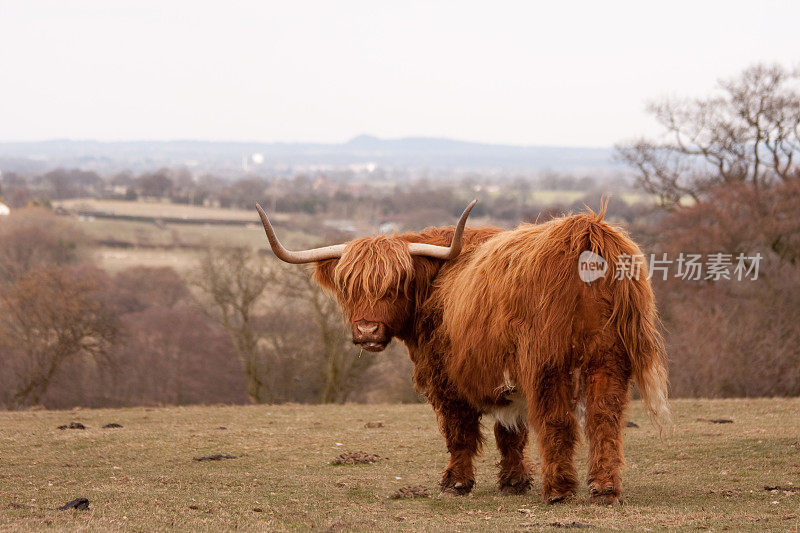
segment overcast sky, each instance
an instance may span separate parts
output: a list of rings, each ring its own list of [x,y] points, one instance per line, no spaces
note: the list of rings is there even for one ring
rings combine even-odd
[[[495,143],[605,146],[655,129],[644,108],[647,101],[660,96],[704,94],[716,81],[760,60],[800,65],[800,1],[548,2],[387,1],[259,2],[2,0],[0,4],[0,141],[62,138],[112,140],[164,140],[175,139],[340,142],[363,132],[383,137],[434,136]]]

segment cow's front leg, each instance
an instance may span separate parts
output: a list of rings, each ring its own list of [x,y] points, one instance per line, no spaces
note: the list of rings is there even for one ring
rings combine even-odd
[[[449,464],[445,470],[440,484],[442,492],[463,495],[468,493],[473,489],[475,476],[473,462],[475,455],[479,452],[481,444],[480,419],[480,413],[475,409],[465,402],[449,402],[439,407],[438,414],[441,430],[446,440],[447,448],[450,454]]]
[[[495,423],[494,431],[497,445],[501,454],[500,469],[498,476],[499,489],[504,495],[523,494],[529,491],[531,487],[531,468],[524,454],[528,438],[528,429],[524,421],[520,421],[518,426],[513,428],[507,428],[499,422]]]

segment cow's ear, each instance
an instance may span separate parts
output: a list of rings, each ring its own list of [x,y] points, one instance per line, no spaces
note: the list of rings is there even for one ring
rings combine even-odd
[[[331,259],[323,261],[317,262],[314,271],[313,277],[316,282],[325,289],[331,291],[335,291],[334,274],[334,270],[338,262],[338,259]]]
[[[415,301],[418,307],[427,299],[432,288],[433,281],[439,270],[442,264],[440,260],[433,259],[422,256],[414,256],[414,263]]]

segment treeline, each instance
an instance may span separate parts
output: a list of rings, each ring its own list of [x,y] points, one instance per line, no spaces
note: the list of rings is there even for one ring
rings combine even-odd
[[[257,201],[278,212],[341,218],[418,220],[422,217],[435,223],[444,223],[460,213],[466,203],[474,197],[481,199],[474,215],[512,223],[552,203],[547,199],[536,198],[538,190],[580,192],[590,194],[629,191],[631,185],[623,179],[605,179],[602,183],[592,177],[546,172],[540,175],[500,176],[479,173],[456,181],[403,180],[389,181],[385,178],[362,182],[344,181],[332,173],[299,174],[291,177],[247,175],[235,180],[226,180],[207,174],[196,176],[184,168],[165,168],[137,175],[126,171],[103,177],[93,171],[59,168],[40,175],[24,175],[11,172],[4,173],[0,182],[0,198],[13,208],[35,205],[50,205],[51,201],[82,197],[123,200],[157,200],[180,204],[249,209]]]

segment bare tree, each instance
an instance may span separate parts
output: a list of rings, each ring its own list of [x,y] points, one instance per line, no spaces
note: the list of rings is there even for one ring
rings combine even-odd
[[[157,267],[133,266],[119,272],[113,277],[113,296],[114,302],[121,312],[126,313],[140,311],[152,306],[173,308],[179,303],[193,301],[185,282],[175,270],[170,267]]]
[[[265,355],[259,346],[261,336],[256,319],[256,306],[268,285],[275,280],[274,271],[256,259],[250,251],[241,248],[226,250],[210,250],[201,263],[199,270],[192,280],[194,285],[202,291],[210,302],[202,307],[225,328],[233,343],[247,382],[247,393],[251,402],[256,403],[270,402],[273,398],[265,383],[265,376],[268,370],[265,360]]]
[[[109,403],[135,405],[149,404],[238,403],[246,401],[245,382],[228,335],[221,326],[214,322],[194,306],[180,304],[173,307],[154,305],[121,316],[121,333],[124,337],[123,342],[117,342],[110,356],[111,364],[103,368],[103,376],[94,371],[93,380],[102,382],[100,390],[89,384],[87,388]],[[58,384],[52,390],[57,390]]]
[[[22,274],[16,282],[0,291],[0,365],[5,383],[3,387],[2,402],[11,408],[38,403],[50,385],[57,369],[68,362],[82,357],[98,359],[106,354],[117,333],[116,317],[97,296],[97,271],[93,269],[76,269],[65,267],[37,267]]]
[[[357,386],[359,377],[375,362],[371,357],[362,357],[351,344],[339,310],[332,298],[313,282],[304,268],[263,258],[245,249],[214,250],[206,256],[192,283],[202,291],[201,302],[206,311],[225,328],[233,342],[248,383],[248,396],[253,403],[287,400],[330,403],[346,401]]]
[[[309,274],[304,268],[293,265],[280,265],[282,272],[281,279],[286,296],[305,302],[309,305],[318,328],[323,364],[321,377],[322,381],[319,397],[320,403],[334,403],[346,401],[353,391],[357,380],[376,360],[371,356],[361,357],[361,350],[355,350],[349,339],[349,334],[344,325],[340,311],[332,297],[324,292],[311,278]]]
[[[715,186],[726,183],[745,183],[757,192],[771,183],[800,178],[798,163],[800,156],[800,70],[789,71],[778,65],[755,65],[745,70],[736,78],[719,81],[716,93],[709,97],[685,100],[671,99],[651,104],[648,108],[665,130],[662,141],[642,139],[617,146],[617,158],[635,169],[638,183],[647,191],[659,196],[663,204],[675,207],[684,196],[699,201]]]

